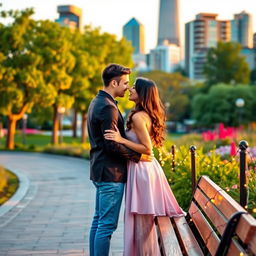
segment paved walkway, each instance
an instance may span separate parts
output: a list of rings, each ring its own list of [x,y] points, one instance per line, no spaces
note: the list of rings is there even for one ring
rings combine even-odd
[[[89,255],[88,250],[88,235],[94,208],[94,188],[89,178],[89,162],[83,159],[46,154],[32,153],[0,152],[0,164],[11,170],[14,170],[28,178],[29,182],[25,182],[28,186],[25,194],[20,201],[9,201],[9,206],[14,205],[11,209],[1,217],[0,213],[0,256],[13,255],[34,255],[39,256],[60,255],[85,256]],[[119,227],[112,237],[111,248],[111,256],[122,256],[122,240],[123,224],[122,225],[123,207],[120,216]]]

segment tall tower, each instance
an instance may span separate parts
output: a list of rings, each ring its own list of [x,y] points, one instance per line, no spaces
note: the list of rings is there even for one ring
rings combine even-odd
[[[217,20],[218,14],[208,13],[200,13],[196,15],[196,19],[190,22],[186,23],[185,28],[185,68],[188,75],[190,79],[204,80],[204,76],[203,69],[205,63],[208,50],[212,47],[216,47],[218,41],[224,41],[226,42],[230,40],[230,30],[231,25],[229,20]]]
[[[79,8],[73,5],[63,5],[57,7],[57,10],[59,14],[59,18],[55,20],[58,23],[62,26],[68,27],[72,29],[79,29],[81,32],[82,28],[82,9]]]
[[[123,36],[129,41],[130,41],[134,49],[134,54],[144,54],[145,52],[145,43],[144,26],[135,18],[133,18],[127,22],[123,27]]]
[[[244,11],[242,12],[234,15],[234,19],[231,22],[231,40],[234,41],[238,42],[244,47],[252,48],[253,46],[253,35],[252,20],[252,16]]]
[[[158,33],[158,45],[162,45],[164,42],[168,42],[170,44],[175,44],[179,46],[180,46],[180,40],[179,19],[179,0],[160,0],[159,22]]]

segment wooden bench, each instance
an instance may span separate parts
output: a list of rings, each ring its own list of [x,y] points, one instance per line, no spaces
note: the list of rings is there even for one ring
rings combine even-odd
[[[250,255],[256,255],[256,220],[242,207],[222,189],[218,186],[206,176],[202,176],[199,181],[186,217],[169,218],[165,216],[157,217],[155,219],[158,235],[159,244],[162,255],[171,255],[169,256],[184,255],[198,256],[201,255],[214,255],[218,256],[227,255],[235,256]],[[233,222],[231,220],[233,215]]]

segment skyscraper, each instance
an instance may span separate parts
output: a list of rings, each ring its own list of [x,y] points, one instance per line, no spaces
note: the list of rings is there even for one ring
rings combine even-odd
[[[158,45],[161,45],[165,43],[163,42],[167,42],[170,44],[175,44],[179,46],[180,45],[180,41],[179,20],[179,0],[160,0],[159,22],[158,33]]]
[[[59,6],[58,5],[57,10],[59,14],[59,18],[55,20],[58,23],[63,26],[68,27],[72,29],[76,29],[77,27],[81,32],[82,26],[82,10],[79,8],[73,5],[62,5],[64,6]]]
[[[130,41],[134,49],[134,54],[144,54],[145,52],[145,43],[144,26],[135,18],[133,18],[127,22],[123,27],[123,36],[129,41]]]
[[[253,46],[253,37],[252,20],[252,16],[244,11],[242,12],[234,15],[234,19],[231,22],[231,40],[234,41],[238,42],[244,47],[252,48]]]
[[[191,79],[204,80],[203,67],[206,60],[206,56],[209,48],[216,47],[218,41],[230,41],[230,21],[226,20],[217,20],[218,14],[206,13],[200,13],[196,15],[196,19],[190,22],[186,23],[185,28],[185,67],[186,71]]]
[[[174,72],[177,67],[178,69],[178,67],[180,63],[180,47],[175,44],[167,44],[167,42],[166,41],[166,45],[160,45],[150,51],[149,58],[149,70],[159,70],[170,73],[170,72]]]

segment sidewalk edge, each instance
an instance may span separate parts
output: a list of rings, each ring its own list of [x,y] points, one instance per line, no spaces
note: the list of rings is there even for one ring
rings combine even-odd
[[[19,186],[17,190],[11,198],[2,205],[0,207],[0,217],[4,216],[7,212],[8,212],[20,202],[25,196],[29,188],[30,184],[30,182],[27,176],[20,172],[15,170],[10,170],[18,177],[19,181]]]

